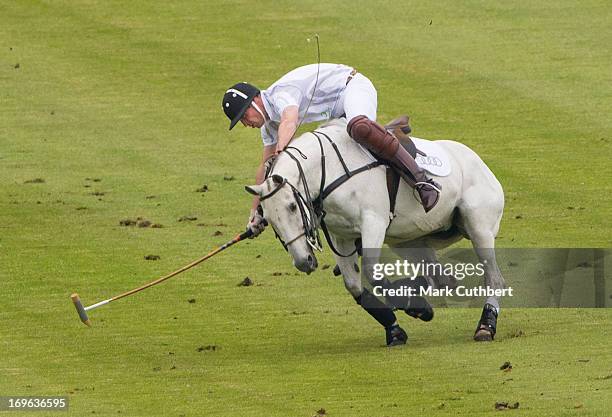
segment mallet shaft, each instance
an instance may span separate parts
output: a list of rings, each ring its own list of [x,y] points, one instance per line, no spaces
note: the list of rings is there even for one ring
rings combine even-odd
[[[111,298],[107,299],[86,307],[83,306],[77,293],[71,295],[71,298],[76,308],[80,318],[83,323],[89,326],[91,325],[88,317],[86,311],[88,311],[117,300],[128,296],[158,284],[191,268],[197,265],[238,242],[252,236],[252,231],[248,230],[243,233],[234,237],[232,240],[215,249],[206,255],[175,271],[165,276],[146,284]]]

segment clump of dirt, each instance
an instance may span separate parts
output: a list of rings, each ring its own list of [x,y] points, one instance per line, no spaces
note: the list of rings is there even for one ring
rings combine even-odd
[[[205,193],[203,192],[208,192],[209,190],[208,186],[206,184],[196,190],[196,192]]]
[[[259,254],[254,258],[258,259],[262,257],[261,256],[263,255]],[[611,297],[612,299],[612,294]]]
[[[515,219],[521,219],[524,217],[522,215],[519,215],[515,216]]]
[[[218,230],[214,232],[213,235],[214,236],[220,236],[224,234],[220,231]]]
[[[275,276],[281,276],[284,274],[281,272],[274,272],[270,275]]]
[[[247,276],[236,286],[239,286],[246,287],[254,285],[254,282]]]
[[[224,175],[223,180],[228,181],[232,181],[236,178],[233,176],[225,176]]]
[[[152,228],[161,228],[165,227],[161,224],[155,223],[150,226]]]
[[[227,227],[227,224],[221,223],[216,224],[217,227]]]
[[[150,195],[145,197],[147,199],[154,199],[158,197],[154,195]]]
[[[82,210],[86,210],[89,208],[82,206],[78,207],[75,209],[79,211]]]
[[[206,346],[201,346],[196,349],[198,352],[209,351],[215,351],[219,349],[220,348],[216,345],[208,345]]]
[[[146,260],[159,260],[160,258],[160,256],[158,255],[147,255],[143,258]]]
[[[104,196],[106,193],[105,192],[95,191],[91,193],[90,194],[90,195],[95,196]]]
[[[34,184],[45,183],[45,179],[41,178],[36,178],[32,179],[24,181],[24,184]]]
[[[189,298],[188,303],[192,304],[196,303],[196,299],[194,298],[191,299],[190,300]]]
[[[511,371],[513,367],[512,366],[511,362],[507,361],[505,363],[500,366],[500,370],[507,372]]]
[[[324,264],[321,268],[322,270],[326,270],[330,268],[330,265],[328,264]]]
[[[519,402],[516,402],[512,404],[510,404],[507,402],[496,402],[495,405],[495,409],[499,411],[511,409],[518,409],[519,407]]]
[[[129,226],[133,226],[137,224],[137,221],[130,219],[124,219],[119,222],[120,226],[124,226],[125,227]]]
[[[514,331],[509,334],[509,338],[516,338],[525,336],[525,332],[519,329]]]
[[[20,63],[16,63],[14,67],[15,69],[19,69],[20,67]]]
[[[185,215],[178,219],[179,222],[190,221],[196,221],[198,217],[190,215]]]
[[[320,408],[322,409],[317,410],[315,415],[312,416],[314,417],[320,417],[327,416],[326,410],[324,408]]]
[[[143,228],[149,227],[153,224],[148,220],[142,220],[137,223],[138,227]]]

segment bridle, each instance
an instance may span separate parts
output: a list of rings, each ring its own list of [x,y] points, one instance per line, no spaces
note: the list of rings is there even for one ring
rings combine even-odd
[[[318,214],[310,195],[308,186],[302,166],[294,155],[284,150],[296,162],[299,173],[299,180],[303,186],[307,197],[304,197],[296,187],[290,183],[283,177],[282,182],[266,195],[260,197],[261,202],[271,197],[287,185],[291,188],[295,203],[299,211],[302,223],[303,229],[302,233],[284,242],[274,227],[273,228],[277,239],[282,243],[283,247],[287,250],[289,245],[304,235],[308,244],[314,250],[322,251],[322,245],[319,233]],[[287,147],[296,150],[300,153],[302,158],[307,159],[307,157],[296,148],[292,147]],[[266,177],[272,176],[271,171]]]
[[[283,152],[293,159],[298,169],[299,180],[304,190],[304,196],[297,187],[290,183],[284,178],[267,194],[260,197],[261,202],[271,197],[287,185],[291,188],[296,205],[300,212],[303,228],[303,232],[285,242],[274,228],[275,234],[287,251],[289,245],[304,235],[310,247],[322,252],[322,245],[319,233],[319,226],[323,231],[330,249],[337,255],[341,257],[350,257],[358,251],[357,247],[349,254],[342,254],[334,246],[324,219],[326,214],[323,205],[324,199],[336,189],[355,175],[381,165],[380,161],[372,162],[352,171],[349,170],[335,143],[327,134],[319,131],[310,132],[315,136],[319,144],[321,153],[321,177],[318,198],[312,199],[302,165],[299,160],[290,150],[296,150],[302,159],[309,159],[297,147],[287,146]],[[327,139],[333,148],[345,172],[326,187],[326,172],[325,153],[321,136]],[[266,179],[272,176],[276,161],[275,159],[266,173]]]

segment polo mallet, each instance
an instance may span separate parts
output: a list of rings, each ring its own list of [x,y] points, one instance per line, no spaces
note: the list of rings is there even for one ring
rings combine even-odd
[[[244,233],[238,235],[228,242],[212,251],[206,255],[175,271],[165,276],[144,285],[121,294],[86,307],[82,303],[78,294],[74,292],[70,297],[76,309],[80,319],[86,326],[91,326],[91,322],[86,312],[94,309],[109,303],[131,295],[153,286],[161,283],[197,265],[233,245],[236,243],[252,236],[253,232],[248,228]],[[268,224],[267,223],[264,219],[264,224]]]

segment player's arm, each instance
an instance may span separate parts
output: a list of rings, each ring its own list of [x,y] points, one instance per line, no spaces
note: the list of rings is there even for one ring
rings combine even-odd
[[[275,154],[276,144],[269,145],[265,145],[263,148],[262,158],[257,170],[256,175],[255,181],[257,185],[263,183],[265,174],[265,163],[269,158]],[[259,205],[259,197],[258,195],[253,198],[253,202],[251,210],[251,217],[256,210]]]
[[[276,153],[278,153],[285,149],[285,148],[289,143],[296,131],[298,126],[298,119],[299,111],[298,106],[292,105],[287,107],[282,111],[281,119],[278,130],[278,141],[276,145]]]

